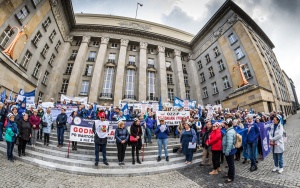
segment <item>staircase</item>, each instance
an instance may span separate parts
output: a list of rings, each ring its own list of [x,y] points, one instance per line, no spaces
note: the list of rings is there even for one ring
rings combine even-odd
[[[69,132],[65,132],[64,137],[64,147],[60,148],[57,147],[57,136],[56,131],[51,131],[49,145],[45,147],[43,141],[38,140],[35,148],[26,145],[26,156],[18,157],[17,152],[17,147],[15,144],[14,155],[16,159],[24,162],[30,164],[54,170],[75,174],[97,176],[133,176],[154,174],[182,168],[200,163],[202,155],[201,151],[194,152],[193,160],[193,164],[189,165],[185,165],[185,156],[182,154],[172,153],[173,147],[180,146],[179,139],[169,138],[168,149],[170,162],[166,162],[164,156],[164,151],[162,151],[162,159],[160,162],[156,162],[158,149],[156,139],[153,139],[153,143],[144,146],[144,161],[140,164],[132,165],[131,147],[127,146],[125,161],[125,165],[121,166],[118,165],[117,153],[117,149],[116,145],[107,145],[107,159],[109,166],[104,165],[101,161],[102,159],[102,153],[99,154],[100,160],[98,168],[94,166],[95,155],[94,154],[94,144],[90,143],[82,143],[78,142],[77,147],[77,151],[72,151],[71,144],[70,145],[70,151],[69,158],[67,158],[68,152],[68,144]],[[6,142],[0,142],[0,152],[6,156]],[[140,160],[142,160],[142,154],[140,154]]]

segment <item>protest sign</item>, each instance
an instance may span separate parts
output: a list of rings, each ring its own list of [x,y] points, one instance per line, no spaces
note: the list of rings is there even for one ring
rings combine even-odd
[[[159,124],[159,119],[162,118],[164,119],[166,124],[169,126],[175,126],[179,125],[183,117],[187,118],[188,121],[190,117],[190,112],[188,111],[181,111],[177,112],[173,111],[158,111],[156,112],[157,120],[157,124]]]
[[[30,92],[26,92],[22,89],[21,88],[18,94],[17,101],[23,101],[26,96],[26,107],[27,109],[31,107],[31,106],[35,106],[35,90],[34,90]]]
[[[82,103],[87,104],[88,102],[88,97],[73,97],[67,96],[62,94],[61,97],[61,101],[67,100],[66,101],[68,104],[72,99],[73,103],[74,101],[78,101]]]

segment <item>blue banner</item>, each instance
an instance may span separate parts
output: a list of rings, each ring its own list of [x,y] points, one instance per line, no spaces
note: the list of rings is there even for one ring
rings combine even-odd
[[[269,138],[269,134],[271,127],[272,123],[270,120],[269,122],[263,123],[258,123],[258,124],[260,131],[260,135],[262,147],[263,158],[264,158],[269,154],[270,150]]]
[[[174,107],[184,108],[184,100],[181,99],[177,97],[174,97],[174,105],[173,103]],[[195,109],[196,107],[196,101],[189,100],[189,108],[191,109]]]
[[[128,103],[126,103],[123,107],[122,109],[123,117],[127,118],[125,119],[128,120],[129,120],[130,116],[129,118],[129,112]]]

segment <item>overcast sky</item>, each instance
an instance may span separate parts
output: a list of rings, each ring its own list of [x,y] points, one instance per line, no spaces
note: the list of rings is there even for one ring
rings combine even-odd
[[[226,0],[150,0],[84,0],[72,0],[75,13],[87,13],[108,14],[120,16],[130,17],[134,18],[136,11],[136,3],[139,2],[144,5],[139,8],[137,18],[162,24],[177,28],[191,33],[196,34],[219,8]],[[300,95],[300,38],[299,34],[300,30],[300,0],[232,0],[239,6],[261,27],[271,40],[275,46],[274,51],[281,67],[294,82],[299,97]]]

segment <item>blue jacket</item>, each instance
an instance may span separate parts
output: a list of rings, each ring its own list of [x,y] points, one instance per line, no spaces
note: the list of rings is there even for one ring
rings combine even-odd
[[[8,121],[8,123],[6,129],[5,140],[8,142],[15,142],[16,138],[19,133],[18,132],[18,128],[16,123],[11,121]]]
[[[125,143],[127,143],[129,138],[129,133],[127,129],[126,128],[120,129],[122,128],[117,128],[115,132],[116,143],[121,143],[122,140],[125,140]]]
[[[58,127],[63,127],[63,125],[66,125],[68,117],[67,119],[67,117],[66,113],[62,113],[58,115],[56,121],[57,128]]]
[[[95,113],[93,109],[88,109],[90,110],[87,110],[86,114],[86,118],[94,120],[95,118]],[[90,117],[90,118],[87,117],[91,116]]]
[[[249,124],[248,123],[248,127],[246,139],[246,143],[256,143],[258,142],[258,138],[260,134],[260,132],[257,124],[255,123],[251,124],[253,125]],[[249,127],[251,127],[250,130],[249,132]]]
[[[86,117],[85,109],[81,109],[81,110],[78,109],[77,113],[79,117],[83,118],[87,118]]]
[[[158,139],[164,139],[168,138],[168,135],[170,132],[169,128],[166,124],[166,128],[162,133],[160,129],[161,125],[159,125],[156,127],[155,134],[156,134]]]
[[[18,113],[19,117],[23,117],[22,113],[25,112],[26,112],[26,107],[22,108],[24,107],[20,107],[18,110]]]
[[[156,124],[156,120],[155,119],[154,120],[152,116],[148,116],[147,119],[145,119],[146,124],[147,128],[152,129],[153,129],[155,124]]]

